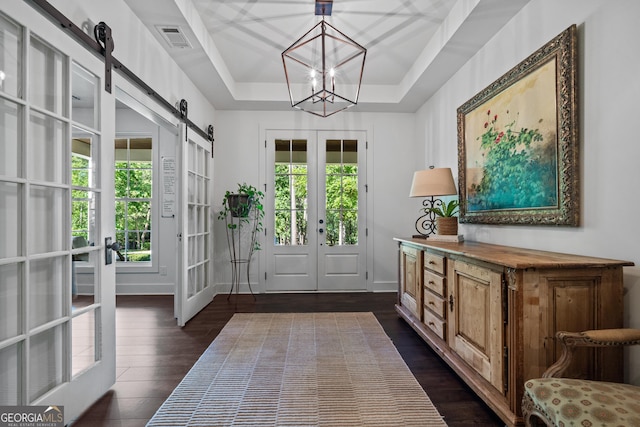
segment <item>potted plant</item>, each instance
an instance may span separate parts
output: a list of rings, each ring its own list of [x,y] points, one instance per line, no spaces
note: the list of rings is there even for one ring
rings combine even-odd
[[[235,217],[245,218],[248,217],[254,204],[258,209],[256,210],[264,214],[263,206],[261,202],[264,195],[262,192],[258,191],[256,187],[243,183],[242,184],[238,183],[238,189],[233,193],[230,191],[226,191],[223,201],[223,209],[218,218],[223,219],[228,213]]]
[[[458,212],[459,200],[452,200],[449,202],[441,202],[440,206],[429,208],[428,211],[432,212],[438,216],[436,220],[437,225],[436,226],[437,234],[442,235],[458,235],[458,218],[454,215]]]
[[[254,186],[243,183],[239,183],[236,192],[226,191],[222,203],[222,209],[218,215],[218,219],[227,221],[227,230],[234,230],[238,229],[244,225],[252,225],[252,248],[260,250],[257,240],[257,233],[263,230],[264,207],[263,204],[264,193],[258,190]],[[239,220],[234,220],[234,218],[239,218]]]

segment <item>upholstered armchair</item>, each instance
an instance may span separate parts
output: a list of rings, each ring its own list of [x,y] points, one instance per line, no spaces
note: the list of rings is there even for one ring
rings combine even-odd
[[[558,332],[556,336],[563,346],[560,358],[545,371],[542,378],[528,380],[525,384],[522,406],[523,415],[526,426],[542,425],[557,426],[640,426],[640,387],[625,384],[577,379],[560,378],[570,364],[574,352],[577,347],[604,347],[640,344],[640,329],[609,329],[605,330],[594,330],[575,333],[569,332]]]

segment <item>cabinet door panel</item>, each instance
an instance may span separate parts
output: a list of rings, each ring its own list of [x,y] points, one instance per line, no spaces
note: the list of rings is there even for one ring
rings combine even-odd
[[[496,388],[502,393],[504,388],[503,353],[504,342],[503,329],[503,320],[501,296],[502,275],[492,270],[460,261],[451,262],[449,287],[450,299],[454,301],[450,312],[448,333],[449,341],[455,352]]]
[[[422,256],[422,251],[408,247],[402,247],[401,250],[401,304],[413,313],[417,319],[421,318],[422,307],[421,292],[421,276],[422,264],[421,260]]]

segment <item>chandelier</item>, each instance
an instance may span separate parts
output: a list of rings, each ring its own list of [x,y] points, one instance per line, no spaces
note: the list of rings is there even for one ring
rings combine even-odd
[[[329,116],[357,104],[367,50],[326,21],[324,17],[331,15],[332,0],[316,0],[315,15],[322,17],[320,21],[282,53],[283,65],[292,107],[323,117]]]

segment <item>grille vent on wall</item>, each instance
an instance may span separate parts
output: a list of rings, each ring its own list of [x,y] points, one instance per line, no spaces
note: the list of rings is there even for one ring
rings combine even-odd
[[[172,48],[193,48],[190,42],[187,38],[182,30],[179,26],[156,26],[162,37]]]

